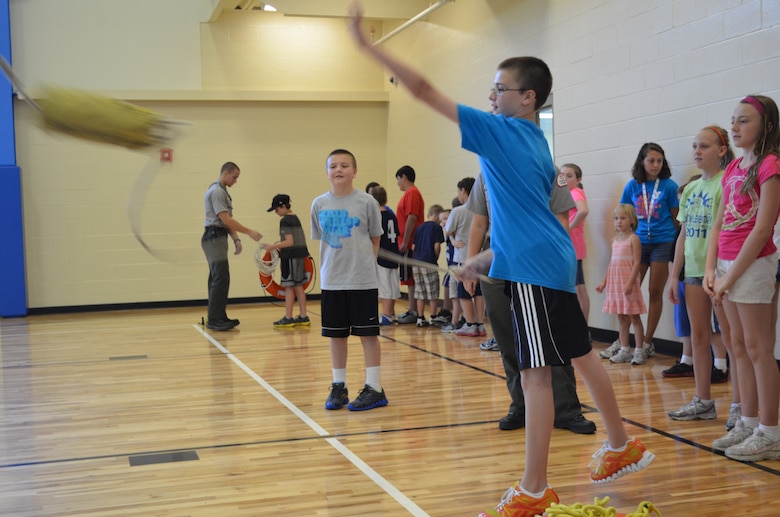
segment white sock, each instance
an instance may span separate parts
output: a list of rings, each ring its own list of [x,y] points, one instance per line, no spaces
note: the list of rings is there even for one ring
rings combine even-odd
[[[621,345],[621,351],[626,352],[630,352],[630,347]]]
[[[780,440],[780,430],[777,425],[773,426],[766,426],[762,424],[759,424],[759,430],[769,438],[773,441],[777,441]]]
[[[382,391],[380,379],[380,366],[373,367],[366,367],[366,384],[376,391],[381,392]]]
[[[680,358],[680,363],[685,364],[691,366],[693,365],[693,358],[690,356],[682,354],[681,359]]]
[[[727,359],[725,358],[714,358],[714,367],[722,371],[722,372],[726,372],[728,370],[727,363]]]
[[[338,369],[334,368],[332,369],[333,377],[333,382],[336,383],[345,383],[346,385],[346,368],[342,369]]]
[[[742,416],[741,419],[744,425],[749,428],[751,429],[755,429],[759,424],[759,417],[750,417]]]
[[[518,483],[518,487],[519,487],[521,492],[534,498],[535,499],[541,499],[544,495],[546,489],[541,492],[537,493],[533,493],[527,490],[520,485]],[[549,486],[549,484],[547,488],[551,488]]]

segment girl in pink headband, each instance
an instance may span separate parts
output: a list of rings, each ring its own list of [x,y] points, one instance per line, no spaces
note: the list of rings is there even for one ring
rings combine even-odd
[[[780,138],[778,107],[770,97],[750,94],[737,104],[732,117],[732,138],[735,146],[742,149],[744,155],[727,165],[722,181],[723,193],[710,236],[703,286],[716,304],[723,304],[731,329],[731,343],[742,403],[742,417],[729,433],[713,442],[713,448],[724,451],[727,457],[741,461],[780,460],[780,430],[778,426],[778,406],[780,402],[780,373],[774,360],[774,348],[776,301],[777,248],[772,240],[774,226],[780,211],[780,172],[778,165]]]

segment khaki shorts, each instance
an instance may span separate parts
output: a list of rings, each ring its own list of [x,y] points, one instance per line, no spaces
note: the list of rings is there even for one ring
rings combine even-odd
[[[778,259],[776,253],[757,259],[750,265],[727,292],[729,301],[737,303],[752,304],[770,304],[775,290],[775,277],[777,270]],[[732,266],[735,261],[718,259],[716,267],[716,277],[721,278]]]

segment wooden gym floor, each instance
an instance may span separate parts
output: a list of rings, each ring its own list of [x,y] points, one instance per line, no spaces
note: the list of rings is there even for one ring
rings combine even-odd
[[[318,301],[310,303],[313,327],[275,330],[271,323],[283,315],[283,309],[273,304],[231,306],[230,314],[243,322],[237,330],[212,333],[197,324],[205,309],[165,309],[40,316],[0,320],[1,398],[0,407],[0,516],[405,516],[473,516],[495,504],[520,474],[524,455],[524,431],[499,431],[496,421],[507,413],[508,400],[499,353],[479,350],[480,338],[465,338],[408,325],[383,329],[383,382],[390,406],[365,412],[327,411],[323,408],[331,380],[328,341],[320,336]],[[587,416],[600,426],[596,435],[583,436],[555,429],[552,442],[550,481],[564,503],[585,502],[608,495],[620,512],[632,512],[642,500],[652,501],[666,517],[687,515],[718,516],[774,514],[780,506],[780,462],[748,464],[729,460],[708,448],[713,439],[723,434],[730,400],[730,384],[712,387],[720,416],[712,422],[674,422],[665,415],[693,397],[693,378],[665,380],[660,374],[675,358],[660,356],[641,366],[607,364],[629,433],[640,438],[658,457],[649,468],[605,486],[589,483],[588,462],[605,437],[602,422],[581,382],[578,389]],[[354,398],[364,381],[362,349],[353,337],[348,369],[348,385]]]

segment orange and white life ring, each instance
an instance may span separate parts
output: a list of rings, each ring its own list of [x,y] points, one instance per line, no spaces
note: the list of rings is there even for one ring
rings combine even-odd
[[[259,272],[259,276],[262,288],[269,294],[279,299],[285,299],[285,287],[280,285],[274,280],[273,276]],[[306,279],[303,285],[304,289],[307,289],[311,283],[314,277],[314,263],[312,257],[307,256],[304,261],[304,267]],[[263,261],[270,262],[272,259],[270,251],[266,251],[263,257]]]

